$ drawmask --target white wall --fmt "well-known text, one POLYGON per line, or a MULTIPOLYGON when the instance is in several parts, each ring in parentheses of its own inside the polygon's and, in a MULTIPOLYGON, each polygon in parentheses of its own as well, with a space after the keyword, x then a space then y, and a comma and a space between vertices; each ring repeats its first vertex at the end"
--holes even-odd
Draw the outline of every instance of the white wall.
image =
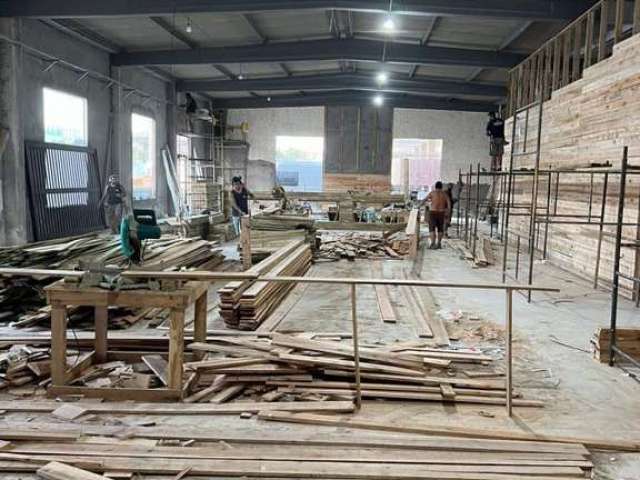
POLYGON ((324 107, 300 107, 294 108, 246 109, 233 109, 228 112, 227 122, 232 125, 238 125, 244 121, 249 122, 249 132, 246 138, 250 145, 249 160, 264 160, 275 163, 276 143, 276 137, 280 135, 301 136, 315 136, 324 137, 324 107))
POLYGON ((488 117, 486 113, 446 111, 403 109, 395 108, 394 113, 394 138, 443 139, 442 178, 446 182, 458 180, 458 170, 468 171, 470 163, 474 165, 474 170, 479 161, 484 168, 489 168, 490 163, 488 139, 485 134, 485 128, 488 117))

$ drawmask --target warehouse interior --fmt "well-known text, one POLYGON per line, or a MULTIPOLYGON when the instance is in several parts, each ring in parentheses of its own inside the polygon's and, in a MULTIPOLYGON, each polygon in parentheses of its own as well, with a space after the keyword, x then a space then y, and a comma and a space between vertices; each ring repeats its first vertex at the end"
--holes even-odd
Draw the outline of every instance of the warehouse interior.
POLYGON ((640 97, 640 0, 153 0, 0 0, 0 477, 57 480, 238 478, 356 480, 565 480, 582 478, 628 480, 640 478, 640 97))

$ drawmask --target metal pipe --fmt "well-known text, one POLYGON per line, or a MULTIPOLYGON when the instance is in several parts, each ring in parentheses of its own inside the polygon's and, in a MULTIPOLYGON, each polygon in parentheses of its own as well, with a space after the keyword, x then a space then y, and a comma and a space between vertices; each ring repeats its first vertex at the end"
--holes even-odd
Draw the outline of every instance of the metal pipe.
POLYGON ((512 310, 513 302, 513 297, 511 288, 505 291, 505 298, 506 342, 506 350, 505 354, 506 360, 506 407, 508 416, 512 418, 512 398, 513 388, 512 355, 512 344, 513 314, 512 310))
POLYGON ((470 223, 469 212, 471 203, 471 184, 473 172, 473 168, 471 164, 467 179, 467 194, 465 214, 465 247, 466 245, 468 248, 469 236, 470 223))
MULTIPOLYGON (((547 179, 547 191, 546 206, 546 210, 545 214, 548 219, 550 213, 551 193, 552 174, 550 172, 547 179)), ((548 247, 549 223, 545 223, 544 239, 543 244, 543 259, 547 260, 548 247)))
POLYGON ((626 171, 628 163, 628 148, 626 145, 623 150, 622 167, 622 172, 620 176, 620 180, 617 217, 618 223, 616 230, 616 235, 614 255, 613 282, 611 307, 610 336, 609 366, 613 366, 615 362, 616 346, 616 339, 617 315, 620 269, 621 258, 622 226, 624 215, 624 205, 626 186, 626 171))
POLYGON ((504 239, 502 270, 502 283, 506 283, 506 277, 508 254, 509 219, 510 211, 510 205, 512 200, 513 174, 514 152, 516 144, 515 142, 516 126, 518 115, 516 114, 513 118, 512 124, 511 143, 511 148, 508 173, 506 205, 505 214, 504 239))
MULTIPOLYGON (((534 183, 530 229, 529 262, 529 269, 528 282, 532 284, 533 278, 535 247, 535 233, 537 209, 539 182, 539 171, 541 152, 541 138, 543 107, 543 102, 541 101, 539 105, 538 113, 537 132, 535 169, 533 181, 534 183)), ((529 304, 531 301, 531 292, 528 292, 527 299, 529 304)))
POLYGON ((600 220, 597 245, 594 278, 594 289, 598 288, 599 271, 601 258, 602 242, 604 226, 604 221, 606 213, 606 207, 608 188, 608 174, 605 174, 603 184, 601 204, 600 220))
POLYGON ((516 246, 517 250, 516 251, 515 272, 515 278, 517 281, 519 274, 519 270, 520 254, 521 240, 521 236, 517 234, 517 239, 516 246))
POLYGON ((476 187, 476 201, 474 221, 473 235, 472 244, 472 248, 473 260, 476 261, 477 236, 479 216, 480 202, 480 162, 477 166, 476 187))

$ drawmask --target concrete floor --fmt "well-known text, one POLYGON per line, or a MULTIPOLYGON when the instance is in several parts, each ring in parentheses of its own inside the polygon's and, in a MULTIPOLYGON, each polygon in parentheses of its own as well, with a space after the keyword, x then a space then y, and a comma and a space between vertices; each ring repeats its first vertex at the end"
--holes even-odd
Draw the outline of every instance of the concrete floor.
MULTIPOLYGON (((621 370, 596 362, 588 352, 589 340, 595 329, 608 324, 610 295, 604 291, 594 291, 587 280, 570 275, 549 264, 540 263, 533 283, 558 287, 561 293, 534 295, 531 305, 519 294, 514 294, 514 385, 527 397, 545 400, 545 408, 516 408, 512 420, 507 417, 503 408, 484 405, 444 405, 439 403, 366 401, 357 417, 381 420, 401 425, 452 425, 501 430, 509 429, 616 440, 640 440, 640 384, 621 370), (552 338, 578 348, 571 348, 554 342, 552 338)), ((447 330, 463 339, 463 343, 481 347, 500 357, 503 345, 501 327, 504 323, 505 294, 499 291, 444 289, 429 289, 424 298, 434 314, 437 310, 462 311, 465 315, 459 323, 447 322, 447 330)), ((315 285, 301 287, 303 297, 290 310, 278 329, 297 329, 322 332, 350 331, 350 307, 348 289, 343 286, 315 285)), ((392 287, 390 295, 399 316, 397 324, 386 324, 381 321, 373 287, 358 287, 358 313, 362 342, 373 343, 417 338, 402 295, 392 287)), ((205 426, 209 429, 249 433, 259 436, 261 432, 303 432, 312 437, 331 433, 350 434, 349 429, 261 422, 254 419, 244 420, 234 416, 194 417, 148 417, 165 426, 205 426)), ((426 250, 421 275, 423 280, 487 283, 500 283, 500 266, 474 269, 452 248, 448 246, 439 251, 426 250)), ((311 268, 310 275, 336 277, 360 276, 400 278, 411 266, 403 260, 357 260, 353 262, 318 263, 311 268)), ((634 480, 640 478, 640 454, 594 453, 596 479, 634 480)), ((638 327, 640 323, 639 311, 628 301, 620 300, 620 324, 638 327)), ((221 328, 222 324, 215 312, 211 312, 210 327, 221 328)), ((5 419, 25 419, 26 415, 4 415, 5 419)), ((41 421, 54 422, 50 415, 43 415, 41 421)), ((93 420, 104 424, 114 420, 104 418, 93 420)))

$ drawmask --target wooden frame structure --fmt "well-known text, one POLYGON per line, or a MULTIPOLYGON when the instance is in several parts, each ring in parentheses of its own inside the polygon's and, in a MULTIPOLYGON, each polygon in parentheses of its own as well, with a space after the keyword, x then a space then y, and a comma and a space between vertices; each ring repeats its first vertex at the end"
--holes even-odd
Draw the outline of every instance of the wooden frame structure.
POLYGON ((47 391, 50 396, 76 394, 118 400, 127 399, 145 401, 180 399, 182 395, 183 354, 184 346, 185 311, 191 304, 195 304, 194 333, 194 341, 206 341, 207 331, 207 304, 208 282, 189 282, 177 289, 169 291, 132 290, 114 291, 92 287, 86 288, 60 281, 45 288, 48 301, 51 306, 51 376, 52 384, 47 391), (168 361, 166 376, 166 388, 150 389, 120 388, 94 388, 67 385, 85 369, 93 364, 122 359, 124 354, 130 360, 141 355, 110 352, 108 346, 108 306, 153 307, 171 308, 168 361), (90 352, 72 368, 67 370, 67 309, 69 305, 94 307, 95 331, 94 350, 90 352))
POLYGON ((582 78, 583 70, 603 60, 612 54, 612 46, 634 34, 640 33, 640 0, 600 0, 588 10, 561 31, 554 37, 546 42, 523 62, 509 72, 508 86, 510 91, 507 103, 506 117, 513 116, 515 111, 533 103, 536 99, 536 91, 542 91, 542 101, 548 100, 551 96, 552 92, 582 78))

